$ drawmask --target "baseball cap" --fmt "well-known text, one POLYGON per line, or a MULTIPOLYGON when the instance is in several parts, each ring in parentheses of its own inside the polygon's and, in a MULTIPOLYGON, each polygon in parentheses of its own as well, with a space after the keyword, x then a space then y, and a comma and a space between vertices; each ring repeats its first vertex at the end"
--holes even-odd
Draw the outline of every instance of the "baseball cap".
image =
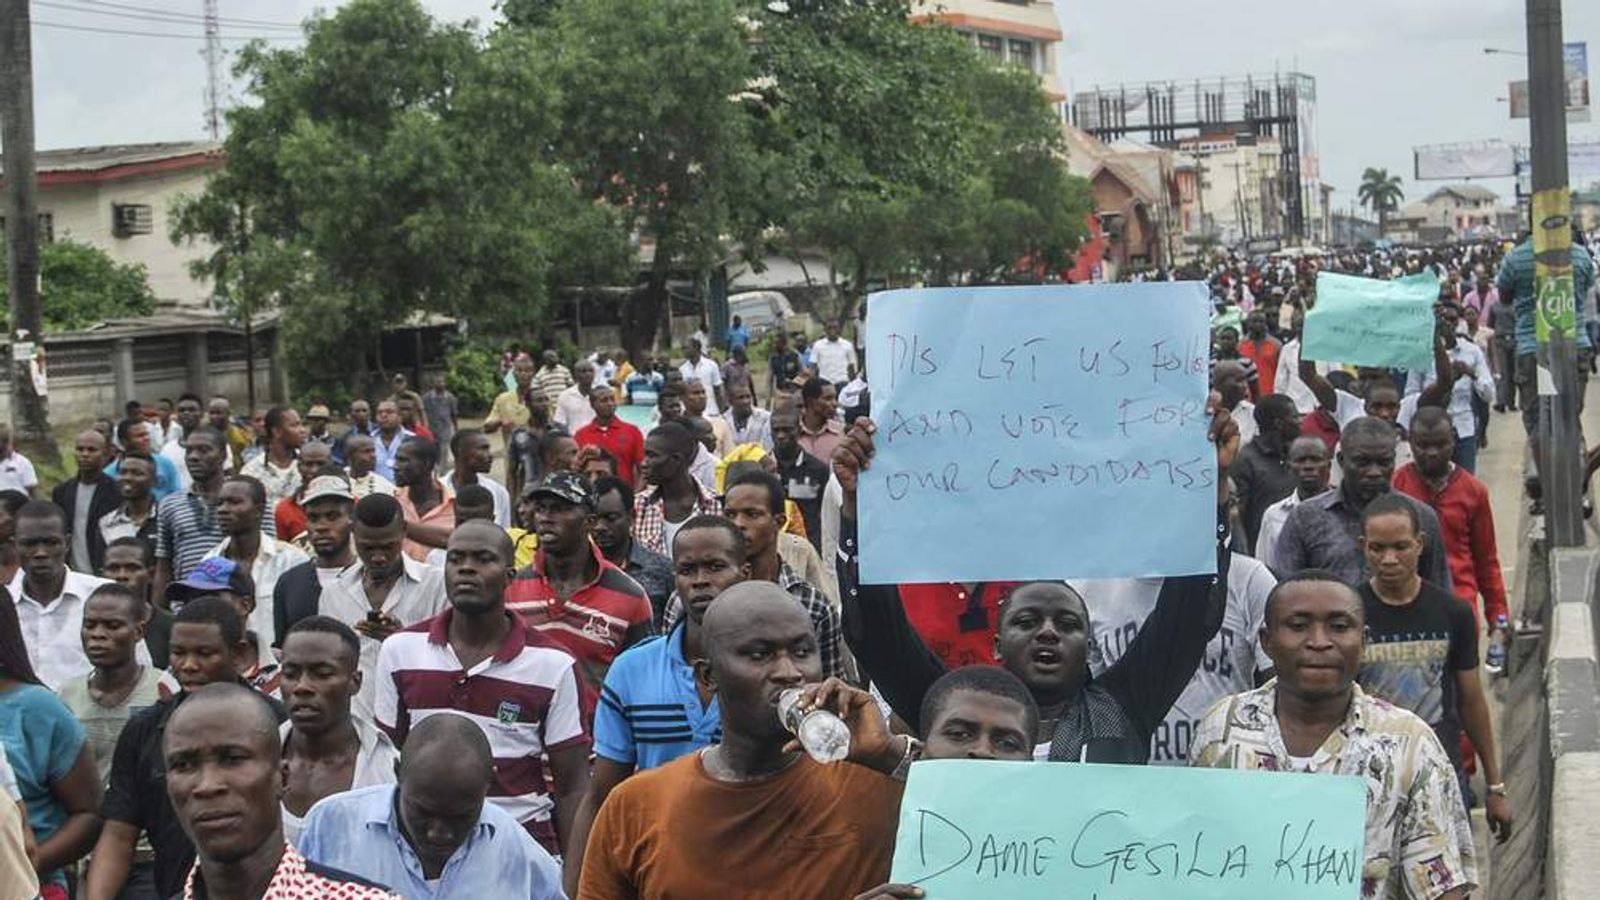
POLYGON ((221 591, 228 591, 245 596, 254 596, 254 583, 249 573, 243 570, 236 561, 221 557, 212 557, 204 560, 183 579, 168 585, 164 594, 169 605, 180 605, 200 595, 221 591))
POLYGON ((592 492, 588 482, 579 474, 568 472, 557 472, 546 476, 543 480, 525 490, 523 496, 528 499, 542 495, 553 496, 573 504, 593 508, 594 504, 592 492))
POLYGON ((306 414, 306 418, 316 418, 327 419, 331 417, 330 408, 324 404, 314 404, 308 410, 306 414))
POLYGON ((353 502, 356 498, 349 480, 342 474, 322 475, 312 480, 305 490, 300 502, 302 507, 316 500, 333 497, 353 502))

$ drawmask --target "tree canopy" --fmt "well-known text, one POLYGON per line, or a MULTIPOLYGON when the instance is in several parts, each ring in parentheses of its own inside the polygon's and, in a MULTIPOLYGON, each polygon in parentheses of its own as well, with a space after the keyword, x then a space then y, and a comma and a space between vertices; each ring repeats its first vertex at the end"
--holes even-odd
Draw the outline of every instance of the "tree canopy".
POLYGON ((416 0, 355 0, 307 22, 303 48, 248 47, 237 60, 248 101, 229 113, 228 164, 203 193, 176 205, 174 240, 207 238, 211 250, 194 271, 214 282, 217 301, 236 316, 280 308, 297 370, 336 379, 350 368, 350 348, 373 347, 382 328, 424 311, 464 317, 481 333, 537 330, 557 288, 634 284, 622 310, 624 344, 632 351, 651 344, 661 326, 669 276, 704 275, 731 257, 820 251, 833 258, 853 302, 872 280, 904 276, 945 284, 1039 279, 1065 268, 1084 232, 1088 188, 1066 172, 1059 120, 1030 72, 996 68, 953 30, 910 22, 904 0, 500 0, 501 20, 488 29, 435 21, 416 0))
MULTIPOLYGON (((57 240, 40 247, 41 289, 44 327, 47 332, 82 330, 111 318, 146 315, 154 310, 156 298, 148 282, 147 271, 143 265, 117 262, 102 250, 93 246, 68 240, 57 240)), ((10 302, 4 275, 5 259, 0 254, 0 299, 10 302)))

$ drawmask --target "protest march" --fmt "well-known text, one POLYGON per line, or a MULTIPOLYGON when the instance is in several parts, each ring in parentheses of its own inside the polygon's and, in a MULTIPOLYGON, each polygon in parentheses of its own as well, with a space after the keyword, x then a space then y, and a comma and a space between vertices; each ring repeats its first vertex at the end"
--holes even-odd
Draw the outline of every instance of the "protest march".
MULTIPOLYGON (((0 820, 0 878, 8 898, 327 897, 917 897, 1468 898, 1480 882, 1472 810, 1504 841, 1515 821, 1485 691, 1511 640, 1494 516, 1475 464, 1492 419, 1539 404, 1515 352, 1533 314, 1524 244, 1462 246, 1395 265, 1379 251, 1276 262, 1217 256, 1209 268, 1118 284, 904 289, 873 294, 853 339, 838 321, 800 351, 779 347, 766 391, 692 341, 686 360, 511 355, 489 416, 470 426, 452 411, 444 385, 352 401, 341 418, 323 403, 237 418, 227 398, 185 394, 76 436, 76 476, 45 493, 25 456, 6 443, 0 545, 8 602, 0 605, 0 779, 16 802, 0 820)), ((1593 300, 1595 270, 1579 235, 1574 281, 1593 300)))
MULTIPOLYGON (((1451 900, 1551 896, 1557 866, 1586 867, 1559 839, 1586 802, 1554 787, 1563 753, 1592 755, 1550 709, 1579 695, 1555 650, 1592 649, 1597 557, 1582 556, 1600 447, 1586 443, 1584 401, 1600 347, 1600 144, 1589 142, 1587 49, 1529 6, 1527 51, 1473 47, 1528 63, 1502 100, 1529 142, 1413 147, 1415 180, 1462 180, 1424 195, 1374 164, 1350 198, 1331 199, 1356 153, 1435 114, 1399 89, 1424 83, 1442 103, 1470 79, 1393 76, 1394 110, 1352 59, 1319 82, 1271 55, 1347 53, 1343 17, 1377 33, 1399 72, 1462 41, 1412 9, 1302 21, 1303 45, 1252 35, 1273 74, 1068 89, 1123 71, 1096 53, 1176 65, 1133 0, 1121 28, 1076 28, 1109 13, 1037 0, 363 0, 172 3, 43 0, 0 4, 0 228, 9 312, 0 400, 0 900, 1451 900), (128 122, 170 107, 184 63, 205 71, 205 113, 159 143, 128 122), (1583 580, 1581 641, 1553 598, 1583 580), (76 80, 111 59, 91 93, 76 80)), ((1597 13, 1566 4, 1579 33, 1597 13)))

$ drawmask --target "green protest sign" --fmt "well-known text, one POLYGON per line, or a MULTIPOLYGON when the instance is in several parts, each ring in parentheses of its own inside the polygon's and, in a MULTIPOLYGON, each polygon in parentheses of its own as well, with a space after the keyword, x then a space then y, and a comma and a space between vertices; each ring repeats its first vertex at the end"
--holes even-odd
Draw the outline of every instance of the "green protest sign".
POLYGON ((1365 785, 1355 777, 1211 769, 953 760, 914 764, 904 795, 891 881, 920 884, 929 900, 1145 900, 1353 900, 1360 896, 1364 845, 1365 785))
POLYGON ((1439 281, 1434 275, 1426 274, 1388 281, 1331 273, 1317 274, 1315 306, 1305 315, 1302 358, 1340 364, 1425 370, 1432 365, 1435 328, 1434 306, 1439 296, 1439 281))

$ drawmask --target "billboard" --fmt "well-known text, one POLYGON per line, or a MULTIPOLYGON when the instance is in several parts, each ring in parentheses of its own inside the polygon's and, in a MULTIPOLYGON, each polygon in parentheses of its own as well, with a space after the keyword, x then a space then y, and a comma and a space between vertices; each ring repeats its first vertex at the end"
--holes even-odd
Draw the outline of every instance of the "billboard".
MULTIPOLYGON (((1567 119, 1568 123, 1586 123, 1590 121, 1590 92, 1588 74, 1586 42, 1571 42, 1563 44, 1564 74, 1567 119)), ((1528 80, 1510 81, 1509 88, 1510 118, 1530 118, 1528 80)))
POLYGON ((1511 176, 1515 174, 1515 151, 1512 145, 1496 142, 1480 143, 1437 145, 1414 148, 1414 179, 1419 180, 1452 180, 1511 176))

